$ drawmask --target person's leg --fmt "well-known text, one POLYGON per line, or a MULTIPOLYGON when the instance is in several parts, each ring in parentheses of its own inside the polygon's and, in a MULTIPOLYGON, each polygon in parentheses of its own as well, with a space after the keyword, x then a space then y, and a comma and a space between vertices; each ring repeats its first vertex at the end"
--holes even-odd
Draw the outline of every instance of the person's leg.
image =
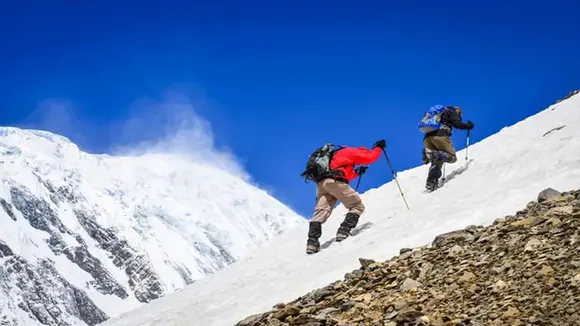
POLYGON ((333 208, 337 201, 338 200, 326 191, 323 186, 324 180, 317 185, 316 196, 316 201, 313 215, 310 221, 309 226, 307 245, 307 253, 309 254, 317 252, 320 250, 320 246, 319 239, 322 233, 322 224, 324 224, 331 215, 333 208))
POLYGON ((449 136, 433 136, 430 142, 437 151, 433 154, 433 159, 436 160, 451 164, 456 162, 457 160, 456 152, 449 136))
POLYGON ((427 159, 431 164, 428 174, 425 187, 430 190, 435 190, 438 185, 438 180, 442 174, 441 169, 443 164, 439 159, 439 149, 433 141, 437 136, 431 136, 424 139, 424 147, 423 152, 424 160, 427 159))
POLYGON ((329 182, 324 185, 325 190, 334 197, 338 199, 348 210, 344 220, 337 231, 336 240, 341 241, 348 237, 351 230, 357 226, 360 217, 364 211, 365 207, 359 195, 348 183, 333 181, 335 182, 329 182))
POLYGON ((423 139, 424 145, 424 146, 422 150, 422 158, 423 164, 427 164, 431 162, 432 158, 431 159, 432 151, 436 150, 434 146, 432 145, 431 138, 433 137, 427 137, 423 139))
POLYGON ((440 161, 433 161, 429 169, 428 175, 425 186, 428 190, 432 191, 438 188, 439 184, 438 185, 439 179, 442 175, 442 164, 444 164, 440 161))

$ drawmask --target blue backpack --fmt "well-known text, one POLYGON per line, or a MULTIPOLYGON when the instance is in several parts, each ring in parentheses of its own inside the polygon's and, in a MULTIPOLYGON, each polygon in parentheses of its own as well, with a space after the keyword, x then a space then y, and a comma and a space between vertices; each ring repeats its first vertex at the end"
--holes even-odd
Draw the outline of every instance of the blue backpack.
POLYGON ((418 127, 420 131, 424 133, 428 133, 440 129, 442 126, 440 120, 441 115, 448 107, 441 105, 434 105, 426 112, 422 120, 418 123, 418 127))

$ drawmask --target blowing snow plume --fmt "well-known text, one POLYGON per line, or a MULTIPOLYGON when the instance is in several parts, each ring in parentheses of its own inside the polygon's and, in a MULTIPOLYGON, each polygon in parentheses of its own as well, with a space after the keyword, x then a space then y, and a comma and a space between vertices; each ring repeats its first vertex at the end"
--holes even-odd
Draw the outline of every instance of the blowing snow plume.
POLYGON ((102 128, 98 128, 95 124, 83 118, 75 109, 72 103, 65 99, 52 98, 41 101, 36 108, 27 118, 26 121, 17 126, 24 129, 32 129, 43 130, 59 134, 73 140, 79 144, 88 144, 93 142, 97 139, 102 139, 102 135, 96 133, 102 128))
POLYGON ((121 142, 128 144, 115 147, 112 152, 117 155, 170 154, 183 157, 194 162, 214 166, 246 179, 250 178, 228 148, 218 149, 215 143, 215 138, 210 122, 199 115, 195 110, 191 99, 182 95, 171 93, 161 101, 149 100, 141 100, 129 109, 129 118, 114 127, 113 133, 118 134, 121 142))
POLYGON ((221 169, 248 181, 250 176, 228 148, 218 148, 211 123, 196 112, 192 97, 170 91, 162 99, 141 99, 129 108, 119 121, 103 122, 87 117, 69 101, 64 99, 48 99, 41 102, 37 108, 20 127, 27 129, 39 129, 57 133, 69 138, 84 150, 103 149, 113 155, 124 156, 141 156, 149 154, 170 155, 177 159, 181 159, 221 169))

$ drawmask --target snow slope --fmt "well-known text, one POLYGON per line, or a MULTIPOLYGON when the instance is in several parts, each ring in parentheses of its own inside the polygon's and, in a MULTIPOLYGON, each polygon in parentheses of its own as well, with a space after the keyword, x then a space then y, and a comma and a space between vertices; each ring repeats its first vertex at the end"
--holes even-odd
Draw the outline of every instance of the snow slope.
MULTIPOLYGON (((248 315, 266 311, 279 302, 289 301, 343 277, 348 272, 359 267, 358 257, 385 260, 397 254, 400 248, 428 245, 436 235, 474 224, 488 224, 497 218, 514 213, 536 198, 538 192, 549 186, 564 191, 580 185, 580 96, 577 95, 501 131, 470 147, 468 157, 472 160, 466 169, 465 151, 459 151, 457 164, 447 166, 448 184, 431 194, 423 193, 428 166, 422 166, 399 173, 398 178, 410 204, 410 212, 406 209, 394 181, 368 191, 362 196, 367 208, 359 225, 365 230, 341 243, 334 243, 316 255, 308 256, 304 254, 307 226, 302 226, 276 239, 267 246, 255 251, 252 255, 197 283, 145 306, 106 322, 103 326, 193 325, 206 326, 231 326, 248 315), (544 134, 560 126, 564 128, 544 134)), ((340 205, 331 218, 323 227, 322 243, 333 237, 345 211, 340 205)))
POLYGON ((195 163, 176 155, 152 154, 125 157, 87 154, 64 137, 43 131, 0 127, 0 285, 0 325, 92 325, 181 288, 222 269, 288 229, 307 222, 262 190, 227 172, 207 165, 195 163))

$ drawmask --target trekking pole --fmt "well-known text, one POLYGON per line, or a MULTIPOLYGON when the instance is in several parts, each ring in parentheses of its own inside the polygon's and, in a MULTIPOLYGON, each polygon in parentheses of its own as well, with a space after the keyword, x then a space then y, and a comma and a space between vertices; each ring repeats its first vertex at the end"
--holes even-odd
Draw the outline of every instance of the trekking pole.
POLYGON ((445 182, 445 174, 446 176, 445 167, 445 163, 443 163, 443 171, 442 184, 446 183, 445 182))
POLYGON ((359 186, 363 175, 361 175, 363 174, 359 175, 357 183, 355 190, 357 192, 358 192, 359 186))
POLYGON ((353 170, 357 173, 358 177, 357 185, 356 186, 355 191, 358 192, 359 186, 361 182, 361 180, 363 176, 368 168, 368 166, 364 167, 362 166, 353 170))
POLYGON ((466 165, 468 161, 468 153, 470 141, 470 130, 467 131, 466 144, 466 156, 465 161, 466 159, 466 165))
MULTIPOLYGON (((362 177, 364 173, 363 174, 359 174, 357 184, 355 190, 357 192, 358 192, 359 186, 361 182, 362 177)), ((335 208, 339 206, 339 205, 338 201, 335 206, 335 208)))
POLYGON ((391 171, 394 179, 395 180, 398 187, 400 193, 403 199, 408 210, 409 210, 409 207, 407 203, 406 199, 402 190, 397 179, 395 172, 392 166, 388 156, 385 149, 383 149, 383 152, 391 171))

